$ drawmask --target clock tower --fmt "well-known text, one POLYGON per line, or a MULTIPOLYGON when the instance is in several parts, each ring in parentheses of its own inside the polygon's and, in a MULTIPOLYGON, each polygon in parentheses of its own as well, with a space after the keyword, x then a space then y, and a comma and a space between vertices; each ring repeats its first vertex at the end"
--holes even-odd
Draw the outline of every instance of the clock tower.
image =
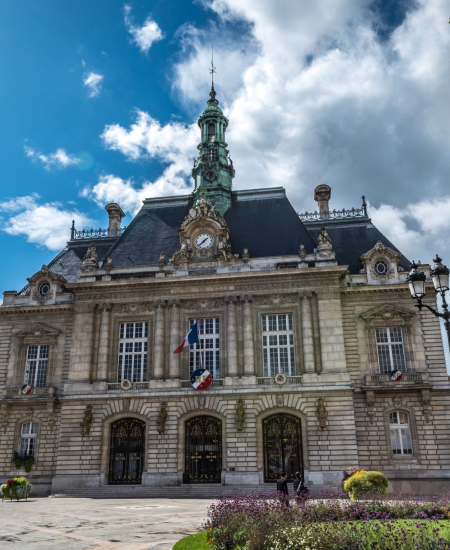
POLYGON ((198 125, 201 131, 201 140, 197 147, 199 151, 199 157, 195 160, 192 172, 194 180, 194 189, 193 194, 195 204, 199 201, 203 194, 209 203, 214 203, 217 211, 223 215, 231 205, 232 180, 235 174, 233 166, 225 140, 225 134, 228 124, 228 120, 224 115, 216 98, 216 92, 212 83, 208 104, 198 120, 198 125))

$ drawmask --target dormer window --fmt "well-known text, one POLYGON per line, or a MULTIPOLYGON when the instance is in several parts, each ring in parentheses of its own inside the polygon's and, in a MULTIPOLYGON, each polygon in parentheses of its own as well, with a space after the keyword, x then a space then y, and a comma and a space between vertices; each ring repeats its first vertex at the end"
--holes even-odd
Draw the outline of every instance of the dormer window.
POLYGON ((211 123, 208 126, 208 141, 210 142, 214 142, 215 140, 215 124, 211 123))
POLYGON ((45 297, 49 294, 50 290, 50 284, 47 282, 45 282, 41 284, 39 288, 39 294, 41 297, 45 297))

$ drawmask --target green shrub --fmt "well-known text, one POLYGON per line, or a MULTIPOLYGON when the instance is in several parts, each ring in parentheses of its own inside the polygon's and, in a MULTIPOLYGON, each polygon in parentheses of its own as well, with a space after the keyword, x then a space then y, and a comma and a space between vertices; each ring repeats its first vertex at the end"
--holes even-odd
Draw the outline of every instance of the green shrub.
POLYGON ((344 484, 344 489, 349 495, 352 500, 359 500, 359 499, 376 495, 384 496, 389 483, 388 479, 381 472, 371 471, 366 471, 362 470, 362 471, 357 472, 347 479, 344 484))

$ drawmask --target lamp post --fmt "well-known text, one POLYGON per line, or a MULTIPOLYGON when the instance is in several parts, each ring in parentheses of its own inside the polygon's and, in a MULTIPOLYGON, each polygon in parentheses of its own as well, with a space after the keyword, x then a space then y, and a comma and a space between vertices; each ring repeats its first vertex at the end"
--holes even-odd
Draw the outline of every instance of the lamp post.
POLYGON ((445 294, 449 289, 449 270, 446 266, 442 264, 442 261, 437 254, 436 256, 433 267, 430 271, 430 275, 434 285, 436 293, 441 293, 443 312, 441 313, 426 304, 421 302, 425 296, 425 285, 426 277, 424 273, 418 269, 418 265, 413 262, 410 272, 406 280, 409 285, 410 291, 413 299, 417 301, 416 307, 420 310, 424 307, 432 312, 436 316, 444 319, 444 323, 450 347, 450 313, 448 309, 448 305, 445 299, 445 294))

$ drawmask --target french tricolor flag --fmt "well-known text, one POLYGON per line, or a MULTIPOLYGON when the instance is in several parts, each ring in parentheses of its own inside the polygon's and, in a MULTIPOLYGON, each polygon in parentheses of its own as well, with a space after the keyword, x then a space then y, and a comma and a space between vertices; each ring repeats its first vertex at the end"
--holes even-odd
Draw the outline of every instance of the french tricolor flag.
POLYGON ((185 337, 182 342, 173 353, 176 354, 176 353, 180 353, 183 351, 184 347, 189 346, 193 344, 199 343, 198 331, 197 324, 197 320, 193 325, 190 330, 185 337))

